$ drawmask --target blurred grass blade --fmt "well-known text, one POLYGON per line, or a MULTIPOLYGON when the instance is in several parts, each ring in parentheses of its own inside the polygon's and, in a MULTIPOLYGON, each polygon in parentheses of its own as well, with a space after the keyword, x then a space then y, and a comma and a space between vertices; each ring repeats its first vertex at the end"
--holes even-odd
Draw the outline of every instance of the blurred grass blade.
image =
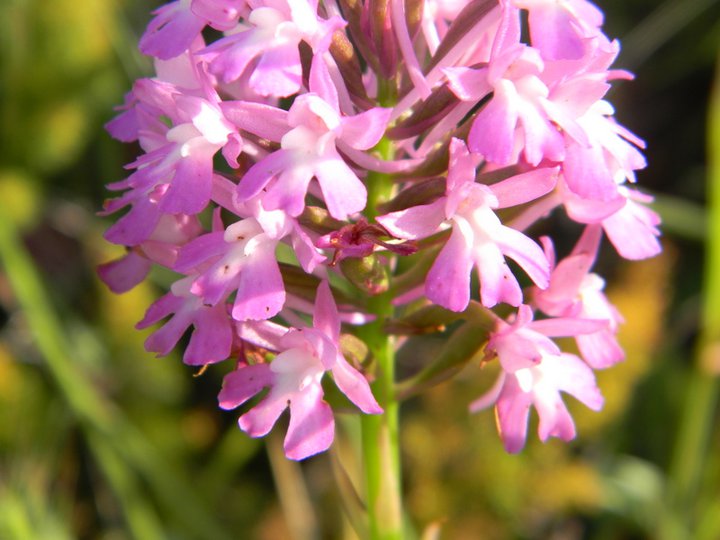
POLYGON ((627 69, 633 69, 642 64, 660 48, 697 17, 714 4, 718 0, 667 0, 649 15, 622 39, 623 45, 621 60, 623 67, 627 69))
POLYGON ((115 450, 104 437, 93 431, 87 434, 87 438, 94 456, 99 463, 103 473, 112 487, 113 492, 119 501, 129 527, 136 539, 160 540, 165 537, 161 523, 144 495, 139 489, 137 480, 133 474, 128 474, 127 466, 119 457, 115 450))
POLYGON ((368 536, 367 524, 367 511, 361 497, 356 489, 350 476, 344 466, 341 458, 342 450, 338 448, 340 444, 336 443, 330 448, 330 464, 339 498, 349 523, 353 530, 359 538, 365 538, 368 536))
POLYGON ((277 429, 267 435, 266 446, 270 465, 280 503, 292 540, 319 540, 317 520, 299 463, 286 458, 283 448, 283 440, 277 429))
POLYGON ((678 237, 699 242, 705 242, 707 234, 707 215, 704 207, 696 203, 668 195, 653 194, 654 200, 652 207, 661 217, 663 234, 667 234, 678 237))
POLYGON ((202 475, 203 489, 209 493, 226 483, 228 478, 233 478, 258 452, 262 447, 260 440, 248 437, 238 429, 237 425, 231 425, 225 432, 208 460, 202 475))
MULTIPOLYGON (((144 531, 161 529, 156 525, 150 525, 149 512, 139 513, 136 506, 127 507, 131 485, 119 483, 124 475, 135 475, 140 472, 154 491, 160 503, 182 528, 196 538, 228 539, 232 537, 222 529, 203 504, 197 492, 179 471, 175 470, 164 456, 160 456, 143 434, 125 418, 123 414, 100 394, 73 360, 73 356, 59 320, 52 307, 34 265, 20 241, 18 232, 5 203, 0 202, 0 257, 7 276, 30 328, 37 347, 45 359, 50 373, 80 424, 97 455, 98 461, 122 504, 128 524, 144 531)), ((140 540, 148 537, 139 533, 140 540)))
POLYGON ((694 528, 697 514, 703 510, 698 507, 702 477, 707 468, 709 440, 714 423, 718 392, 718 375, 720 371, 720 281, 720 64, 717 65, 709 112, 708 226, 701 326, 696 361, 685 389, 686 399, 669 473, 668 492, 668 511, 660 522, 659 537, 669 540, 696 539, 694 528))

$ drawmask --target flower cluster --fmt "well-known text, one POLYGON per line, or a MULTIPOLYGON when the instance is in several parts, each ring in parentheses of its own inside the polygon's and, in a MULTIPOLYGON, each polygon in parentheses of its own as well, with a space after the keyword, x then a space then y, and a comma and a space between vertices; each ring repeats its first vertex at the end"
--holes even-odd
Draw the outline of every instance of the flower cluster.
POLYGON ((221 408, 236 408, 267 387, 264 399, 240 416, 240 427, 251 436, 264 436, 287 407, 291 413, 285 448, 288 457, 298 460, 327 449, 333 440, 333 412, 323 397, 322 379, 326 375, 364 414, 382 413, 367 383, 371 364, 358 361, 343 347, 341 320, 347 331, 381 316, 368 308, 367 295, 392 294, 397 318, 430 304, 467 316, 470 302, 489 310, 502 304, 516 309, 512 316, 497 319, 486 346, 486 360, 497 358, 502 371, 495 388, 472 405, 473 410, 495 405, 506 450, 514 453, 524 446, 530 405, 540 413, 539 437, 573 438, 574 426, 559 394, 562 390, 595 410, 603 404, 592 370, 610 367, 624 356, 614 336, 622 319, 603 294, 603 280, 591 271, 603 235, 628 260, 654 256, 659 250, 657 216, 645 206, 649 199, 634 189, 635 171, 644 167, 643 142, 614 120, 612 106, 603 99, 614 79, 631 77, 627 72, 609 69, 620 47, 601 32, 602 12, 585 0, 175 0, 157 10, 139 44, 142 52, 154 58, 155 76, 137 81, 108 129, 120 141, 137 143, 144 153, 128 166, 130 176, 107 187, 119 195, 105 203, 104 214, 126 211, 106 232, 107 241, 128 247, 125 256, 100 267, 100 275, 114 292, 125 292, 144 280, 154 264, 172 270, 178 277, 168 292, 150 306, 139 328, 165 322, 147 338, 146 349, 165 356, 189 333, 182 359, 195 367, 235 359, 219 397, 221 408), (534 240, 526 231, 551 212, 563 212, 577 225, 579 239, 571 254, 557 261, 551 239, 534 240), (562 352, 551 338, 575 335, 579 356, 562 352))

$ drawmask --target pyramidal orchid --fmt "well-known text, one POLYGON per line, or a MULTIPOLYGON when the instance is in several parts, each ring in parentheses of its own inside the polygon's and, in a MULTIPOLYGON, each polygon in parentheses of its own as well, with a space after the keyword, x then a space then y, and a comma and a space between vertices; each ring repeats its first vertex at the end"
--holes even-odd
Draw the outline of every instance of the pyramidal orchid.
POLYGON ((161 357, 178 350, 186 364, 225 372, 219 406, 239 410, 239 427, 251 437, 264 437, 290 411, 284 450, 289 459, 304 459, 328 449, 334 440, 336 414, 355 413, 361 426, 366 518, 361 537, 401 538, 403 525, 398 441, 400 400, 449 377, 484 349, 483 363, 497 363, 500 372, 494 388, 469 406, 474 411, 494 406, 503 445, 512 454, 525 446, 529 412, 538 411, 540 440, 575 438, 575 426, 561 395, 566 393, 596 411, 604 404, 593 373, 625 359, 617 333, 623 319, 604 293, 604 279, 592 270, 601 244, 606 238, 622 258, 637 260, 659 254, 659 217, 647 206, 652 200, 634 186, 637 171, 645 168, 644 142, 617 121, 607 95, 615 80, 633 76, 613 66, 620 45, 603 34, 603 11, 586 0, 177 0, 158 8, 140 41, 140 50, 154 59, 154 73, 135 82, 107 129, 118 141, 138 143, 141 153, 128 167, 128 176, 107 185, 112 193, 101 214, 118 216, 104 237, 126 249, 123 255, 100 266, 99 275, 115 293, 129 291, 159 266, 174 274, 173 284, 149 307, 138 328, 151 328, 145 348, 161 357), (457 351, 422 359, 423 369, 396 380, 395 353, 427 332, 438 332, 457 351), (538 237, 539 224, 552 214, 563 214, 576 246, 567 253, 548 236, 538 237), (573 337, 576 346, 563 352, 556 337, 573 337))

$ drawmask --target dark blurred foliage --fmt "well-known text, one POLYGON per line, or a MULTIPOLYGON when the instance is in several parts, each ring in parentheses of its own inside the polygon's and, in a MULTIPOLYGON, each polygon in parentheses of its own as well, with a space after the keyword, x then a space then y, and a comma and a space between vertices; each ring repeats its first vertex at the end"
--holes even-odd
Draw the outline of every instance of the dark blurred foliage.
MULTIPOLYGON (((280 459, 280 440, 271 436, 267 443, 247 439, 235 426, 235 414, 218 410, 215 401, 225 367, 215 367, 198 377, 174 355, 159 360, 146 353, 134 325, 157 293, 151 282, 118 297, 97 281, 93 267, 121 253, 101 239, 108 222, 95 216, 106 194, 103 184, 120 179, 136 149, 112 141, 102 129, 134 79, 149 72, 150 63, 136 52, 136 42, 149 17, 150 6, 138 0, 4 0, 0 5, 0 249, 5 266, 0 283, 0 539, 87 539, 354 538, 333 491, 332 463, 339 459, 352 479, 359 476, 352 456, 358 428, 353 418, 342 418, 335 450, 299 465, 280 459)), ((720 36, 720 3, 709 0, 603 0, 608 35, 622 39, 624 49, 616 66, 634 71, 636 81, 618 83, 611 96, 621 122, 647 141, 648 168, 638 176, 643 189, 655 193, 666 224, 662 257, 628 265, 608 249, 600 263, 612 299, 627 318, 621 334, 628 361, 598 377, 608 404, 599 415, 574 406, 580 436, 572 444, 530 442, 521 456, 507 456, 499 444, 491 412, 469 416, 466 405, 492 383, 493 374, 473 367, 404 406, 402 439, 408 516, 429 538, 466 539, 685 539, 720 537, 720 432, 715 428, 714 377, 698 370, 697 338, 701 327, 704 252, 711 239, 705 232, 708 169, 707 112, 720 36)), ((422 344, 432 351, 436 337, 422 344)), ((412 350, 403 359, 413 364, 412 350)))

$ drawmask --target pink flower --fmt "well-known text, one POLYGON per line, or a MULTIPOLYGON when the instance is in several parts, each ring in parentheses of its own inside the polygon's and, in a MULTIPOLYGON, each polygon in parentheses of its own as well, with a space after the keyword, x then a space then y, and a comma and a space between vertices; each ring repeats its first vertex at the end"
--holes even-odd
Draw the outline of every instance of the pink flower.
POLYGON ((603 14, 596 6, 585 0, 511 0, 516 7, 527 9, 529 14, 528 23, 532 45, 541 51, 544 58, 549 60, 576 59, 581 57, 585 54, 588 41, 600 34, 600 27, 603 23, 603 14))
POLYGON ((562 170, 568 186, 575 194, 585 199, 608 201, 618 197, 618 185, 626 180, 635 181, 634 171, 646 167, 645 159, 635 146, 644 147, 644 142, 612 120, 613 108, 607 101, 598 101, 590 107, 588 111, 576 120, 577 126, 581 129, 584 136, 579 142, 567 136, 567 150, 562 170))
POLYGON ((286 97, 299 92, 302 82, 302 68, 298 46, 302 40, 308 42, 317 54, 328 48, 331 34, 344 26, 344 21, 337 17, 326 21, 317 18, 317 1, 299 0, 268 0, 264 2, 250 2, 254 7, 242 27, 206 48, 201 54, 209 63, 209 69, 226 83, 238 80, 247 69, 252 71, 248 81, 249 86, 261 96, 286 97))
POLYGON ((195 216, 173 215, 165 215, 160 218, 157 226, 148 239, 132 249, 128 249, 124 256, 99 266, 97 270, 100 278, 112 291, 119 294, 129 291, 145 279, 151 268, 153 263, 169 266, 174 264, 180 247, 202 233, 202 227, 195 216))
POLYGON ((300 460, 328 449, 334 439, 334 419, 330 406, 323 400, 322 377, 329 370, 337 387, 366 414, 380 414, 382 410, 372 395, 367 381, 362 374, 350 366, 341 353, 339 343, 340 323, 336 306, 327 282, 323 281, 318 289, 312 328, 292 329, 279 340, 278 347, 279 354, 269 363, 240 366, 237 370, 226 376, 219 397, 220 406, 225 409, 236 408, 266 387, 271 389, 260 403, 239 418, 240 428, 253 438, 266 435, 286 408, 290 408, 290 421, 284 447, 288 458, 300 460))
POLYGON ((491 307, 502 301, 517 306, 523 301, 520 286, 504 260, 505 255, 515 260, 540 288, 547 287, 549 277, 549 265, 540 247, 521 232, 503 225, 494 212, 495 209, 518 204, 532 200, 550 191, 555 184, 556 168, 540 169, 514 177, 491 186, 475 183, 475 169, 479 157, 470 154, 462 141, 453 138, 450 151, 450 162, 445 196, 432 203, 388 214, 377 219, 388 231, 399 238, 416 239, 428 237, 450 226, 451 235, 432 266, 426 279, 425 292, 430 300, 453 311, 463 311, 470 301, 470 276, 473 267, 477 267, 480 281, 480 295, 483 305, 491 307))
POLYGON ((137 82, 133 92, 138 101, 134 108, 121 115, 122 121, 109 125, 119 136, 130 138, 137 137, 148 152, 126 167, 136 169, 127 179, 107 186, 114 191, 127 190, 123 195, 105 203, 105 213, 109 214, 129 205, 132 209, 107 231, 106 238, 112 242, 127 245, 136 245, 147 240, 163 214, 197 214, 207 206, 211 198, 214 155, 221 149, 229 166, 238 167, 236 159, 243 144, 234 126, 225 119, 219 107, 219 96, 210 88, 206 88, 203 96, 188 95, 174 85, 160 81, 147 79, 137 82), (168 129, 160 119, 161 115, 171 119, 174 125, 168 129), (138 129, 133 134, 133 125, 138 129), (132 110, 136 116, 129 116, 132 110))
POLYGON ((491 97, 478 113, 473 122, 468 138, 468 147, 491 162, 501 166, 517 163, 521 151, 528 163, 536 167, 543 159, 561 162, 564 157, 564 146, 562 137, 547 111, 549 90, 542 78, 545 65, 538 50, 520 43, 519 11, 503 2, 503 18, 493 44, 490 60, 486 67, 475 69, 463 67, 445 69, 450 89, 463 101, 478 102, 492 92, 491 97))
MULTIPOLYGON (((365 186, 339 153, 336 146, 339 142, 357 150, 366 150, 374 146, 383 135, 391 112, 387 109, 374 108, 353 116, 340 115, 334 85, 322 68, 322 62, 314 62, 311 78, 311 90, 315 89, 324 94, 309 93, 298 96, 285 116, 287 127, 280 140, 281 148, 258 162, 242 177, 238 187, 238 201, 245 201, 260 194, 263 207, 268 210, 282 209, 293 217, 300 215, 305 207, 305 198, 311 179, 316 178, 329 212, 335 219, 345 219, 350 215, 360 211, 365 207, 367 194, 365 186)), ((237 118, 239 123, 245 123, 245 104, 239 104, 235 107, 226 106, 225 110, 231 120, 237 118)), ((270 121, 274 126, 281 115, 274 113, 270 121)))
MULTIPOLYGON (((594 263, 602 232, 600 227, 596 225, 587 227, 570 255, 560 261, 551 273, 550 284, 546 290, 535 289, 532 302, 548 315, 558 317, 573 317, 607 321, 607 326, 590 333, 578 334, 575 338, 583 359, 594 369, 607 368, 624 359, 624 353, 616 338, 619 324, 623 322, 622 316, 608 300, 603 292, 604 280, 596 274, 589 272, 594 263)), ((553 247, 549 238, 542 238, 548 258, 554 266, 555 256, 553 247)))
POLYGON ((233 331, 226 303, 221 303, 211 306, 204 304, 202 298, 191 292, 193 276, 189 276, 173 284, 171 291, 152 304, 141 321, 135 326, 139 329, 146 328, 172 314, 168 322, 149 336, 145 343, 146 350, 158 353, 159 356, 167 355, 176 345, 187 329, 192 325, 194 329, 183 355, 184 362, 190 365, 202 365, 222 361, 229 357, 233 340, 233 331))
POLYGON ((285 303, 285 290, 275 253, 278 240, 269 237, 255 218, 247 218, 232 224, 223 231, 219 230, 200 236, 181 249, 174 270, 185 273, 193 272, 197 275, 192 282, 190 292, 202 299, 205 304, 213 306, 226 301, 231 293, 236 293, 231 315, 236 321, 267 319, 277 314, 285 303))
POLYGON ((641 203, 648 203, 652 201, 652 197, 624 187, 619 187, 619 193, 626 198, 625 205, 619 210, 602 221, 603 228, 609 239, 620 255, 626 259, 637 260, 653 257, 661 252, 662 248, 658 239, 660 219, 657 213, 641 203))
POLYGON ((608 238, 621 256, 631 260, 639 260, 657 255, 662 248, 658 238, 660 234, 660 217, 644 204, 652 201, 652 197, 622 185, 617 186, 617 196, 609 201, 584 199, 576 195, 567 188, 564 182, 559 182, 559 194, 569 217, 577 222, 589 224, 601 223, 608 238))
MULTIPOLYGON (((527 423, 531 406, 536 408, 539 416, 538 436, 543 443, 552 436, 567 441, 574 439, 576 434, 573 420, 560 396, 560 392, 568 393, 596 412, 601 409, 604 401, 596 385, 592 370, 576 356, 565 353, 557 355, 543 357, 542 361, 536 366, 521 369, 512 373, 503 372, 494 387, 496 414, 499 433, 507 453, 517 453, 524 447, 527 435, 527 423)), ((484 408, 486 398, 482 398, 470 405, 472 411, 476 412, 484 408)))
POLYGON ((191 0, 178 0, 162 6, 154 12, 155 16, 148 26, 140 41, 140 50, 145 54, 166 60, 178 56, 188 49, 194 40, 199 36, 207 21, 195 15, 191 9, 191 0))
POLYGON ((161 7, 154 12, 155 16, 148 26, 140 41, 139 47, 143 53, 163 60, 167 60, 177 57, 190 48, 193 43, 200 35, 205 26, 209 25, 218 30, 229 30, 236 25, 241 14, 246 8, 247 1, 243 0, 177 0, 161 7))
POLYGON ((567 441, 575 437, 574 423, 560 396, 561 391, 571 395, 593 410, 599 410, 603 404, 603 399, 596 385, 592 370, 576 356, 562 352, 549 337, 576 335, 593 332, 602 327, 605 322, 570 318, 562 318, 533 321, 531 307, 524 305, 519 308, 516 319, 510 324, 500 321, 498 330, 492 334, 486 348, 486 357, 498 356, 502 369, 499 379, 490 391, 470 405, 471 411, 475 412, 494 404, 496 409, 498 429, 506 450, 511 453, 519 452, 525 444, 529 411, 531 406, 535 407, 540 418, 538 433, 542 441, 555 436, 567 441))
POLYGON ((192 12, 198 17, 207 21, 209 25, 217 30, 224 31, 230 30, 236 26, 240 17, 248 10, 248 0, 192 0, 191 7, 192 12))

